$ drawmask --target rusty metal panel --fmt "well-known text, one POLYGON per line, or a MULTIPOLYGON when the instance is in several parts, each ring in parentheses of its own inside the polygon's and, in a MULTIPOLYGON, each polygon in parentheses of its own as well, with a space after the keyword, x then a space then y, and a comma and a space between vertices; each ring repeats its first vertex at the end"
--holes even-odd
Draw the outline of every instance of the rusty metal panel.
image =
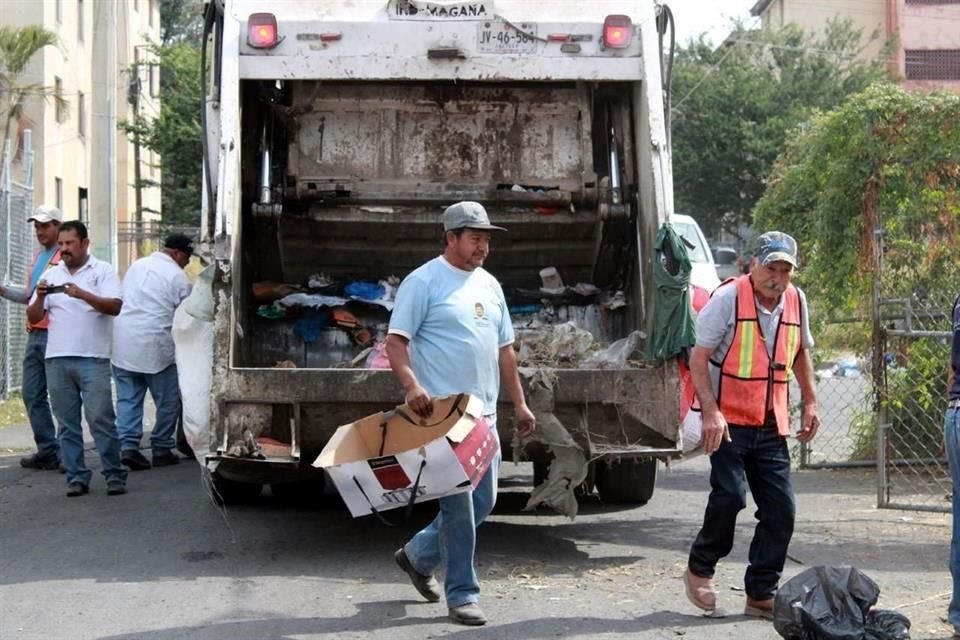
MULTIPOLYGON (((656 367, 614 370, 557 369, 554 402, 558 413, 583 416, 587 431, 582 437, 599 448, 623 450, 627 447, 667 447, 677 441, 679 427, 676 366, 671 362, 656 367)), ((232 401, 261 397, 267 389, 272 403, 300 403, 302 448, 312 450, 321 447, 338 426, 365 415, 392 407, 402 401, 404 393, 389 370, 344 369, 230 369, 222 383, 223 400, 228 407, 232 401)), ((498 410, 505 424, 512 419, 512 410, 508 402, 501 402, 498 410)), ((232 411, 225 419, 232 424, 240 416, 232 411)), ((250 427, 253 416, 244 418, 245 426, 250 427)))
POLYGON ((557 187, 556 182, 577 183, 592 165, 592 158, 584 153, 581 111, 575 85, 533 86, 490 86, 439 84, 321 84, 305 82, 295 84, 292 110, 296 124, 296 144, 290 147, 290 166, 295 167, 300 180, 332 178, 347 181, 364 179, 402 179, 410 183, 420 181, 455 180, 486 185, 508 182, 540 184, 557 187))

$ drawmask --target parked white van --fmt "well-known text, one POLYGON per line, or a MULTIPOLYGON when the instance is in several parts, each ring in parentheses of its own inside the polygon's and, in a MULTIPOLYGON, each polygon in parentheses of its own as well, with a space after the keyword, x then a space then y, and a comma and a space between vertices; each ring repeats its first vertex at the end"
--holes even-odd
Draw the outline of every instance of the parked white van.
POLYGON ((674 213, 670 217, 670 222, 674 228, 687 242, 688 253, 692 266, 690 280, 691 284, 712 292, 720 283, 712 253, 704 235, 695 219, 687 215, 674 213))

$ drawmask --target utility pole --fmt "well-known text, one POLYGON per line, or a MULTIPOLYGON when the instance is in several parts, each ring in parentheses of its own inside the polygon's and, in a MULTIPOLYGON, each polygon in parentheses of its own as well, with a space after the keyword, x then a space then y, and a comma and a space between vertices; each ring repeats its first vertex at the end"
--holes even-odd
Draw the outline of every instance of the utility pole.
POLYGON ((140 107, 141 86, 139 71, 139 49, 134 47, 134 63, 131 68, 128 89, 128 100, 133 108, 135 132, 133 139, 133 145, 135 209, 134 215, 135 225, 135 237, 136 257, 140 257, 140 253, 144 239, 143 228, 142 190, 141 175, 141 149, 140 138, 141 134, 140 107))
POLYGON ((106 35, 107 57, 107 110, 108 174, 107 194, 108 198, 108 226, 110 241, 110 261, 115 267, 119 267, 117 204, 117 172, 116 168, 117 126, 117 108, 116 104, 117 90, 117 55, 118 41, 116 10, 116 2, 106 1, 108 30, 106 35))

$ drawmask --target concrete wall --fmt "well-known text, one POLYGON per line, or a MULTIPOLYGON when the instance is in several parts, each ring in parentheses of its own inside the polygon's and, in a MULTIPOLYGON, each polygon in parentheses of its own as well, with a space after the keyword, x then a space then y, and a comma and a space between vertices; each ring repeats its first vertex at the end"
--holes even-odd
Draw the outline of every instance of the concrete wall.
MULTIPOLYGON (((907 0, 834 0, 828 3, 822 0, 761 0, 754 5, 753 13, 760 16, 763 28, 776 29, 787 23, 796 23, 809 32, 821 32, 829 18, 840 15, 852 18, 866 40, 875 30, 881 37, 866 47, 863 53, 864 59, 876 58, 888 37, 896 40, 896 46, 887 59, 887 65, 892 74, 901 79, 905 88, 927 90, 939 88, 960 92, 960 77, 944 79, 907 78, 906 51, 948 50, 956 61, 960 58, 960 2, 941 4, 912 3, 907 0)), ((936 61, 924 61, 918 65, 937 65, 936 61)), ((954 70, 960 63, 954 62, 954 70)))
MULTIPOLYGON (((829 20, 838 17, 848 18, 852 20, 855 28, 861 30, 861 43, 864 48, 862 55, 863 59, 875 59, 880 55, 887 36, 886 27, 886 8, 887 0, 772 0, 760 15, 762 25, 764 29, 775 30, 789 23, 798 24, 806 33, 821 34, 829 20)), ((755 4, 755 9, 765 3, 755 4)))
MULTIPOLYGON (((900 46, 897 57, 898 72, 901 77, 906 77, 905 58, 905 50, 957 50, 960 57, 960 3, 940 5, 907 4, 904 0, 897 0, 897 16, 900 27, 900 46)), ((937 88, 944 88, 960 93, 960 78, 952 80, 924 80, 907 78, 902 83, 906 88, 927 90, 937 88)))

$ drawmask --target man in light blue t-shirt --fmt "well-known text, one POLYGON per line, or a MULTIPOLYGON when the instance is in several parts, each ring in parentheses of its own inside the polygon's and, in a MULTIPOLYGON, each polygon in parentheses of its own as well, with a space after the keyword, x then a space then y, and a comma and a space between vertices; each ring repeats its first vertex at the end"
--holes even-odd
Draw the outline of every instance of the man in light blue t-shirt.
MULTIPOLYGON (((482 266, 489 252, 491 230, 505 230, 490 223, 486 212, 480 203, 466 201, 449 206, 443 214, 444 253, 409 274, 398 290, 387 337, 387 351, 393 372, 403 387, 407 404, 423 417, 429 417, 433 409, 431 398, 461 393, 476 395, 484 402, 484 414, 494 426, 501 380, 515 408, 519 435, 528 436, 535 428, 535 419, 524 399, 513 346, 514 333, 501 285, 482 266)), ((439 516, 394 554, 396 562, 407 573, 418 592, 432 602, 440 601, 441 593, 433 572, 445 561, 445 592, 451 620, 468 625, 483 625, 487 620, 477 603, 480 589, 473 562, 477 527, 492 510, 496 499, 499 455, 475 490, 441 498, 439 516)))

